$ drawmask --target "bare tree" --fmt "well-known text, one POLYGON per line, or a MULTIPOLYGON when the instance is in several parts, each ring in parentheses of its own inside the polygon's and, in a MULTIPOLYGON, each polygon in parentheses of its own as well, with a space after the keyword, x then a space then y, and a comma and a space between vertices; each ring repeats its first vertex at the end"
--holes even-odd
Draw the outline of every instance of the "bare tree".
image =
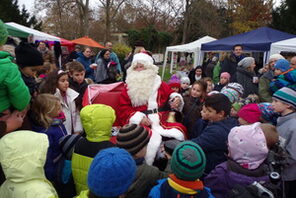
POLYGON ((104 37, 105 42, 109 40, 110 40, 111 26, 111 22, 113 21, 117 14, 119 10, 122 5, 126 0, 98 0, 100 1, 105 12, 105 39, 104 37))
POLYGON ((188 30, 189 25, 190 13, 191 1, 189 0, 185 0, 185 4, 184 19, 183 31, 182 42, 181 40, 182 44, 186 43, 186 41, 188 30))

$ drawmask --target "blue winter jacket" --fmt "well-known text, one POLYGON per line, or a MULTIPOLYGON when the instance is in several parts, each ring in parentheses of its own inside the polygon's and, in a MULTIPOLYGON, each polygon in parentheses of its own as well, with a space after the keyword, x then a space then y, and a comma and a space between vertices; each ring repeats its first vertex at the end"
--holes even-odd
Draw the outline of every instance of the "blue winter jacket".
POLYGON ((60 138, 68 134, 67 133, 67 132, 64 125, 63 126, 62 120, 56 119, 55 119, 51 126, 47 129, 41 126, 35 125, 32 126, 32 130, 36 132, 44 133, 48 136, 49 144, 48 152, 47 153, 47 157, 45 165, 45 174, 48 180, 52 181, 56 180, 58 164, 59 160, 62 156, 62 152, 59 143, 60 138))
POLYGON ((91 68, 90 67, 91 63, 92 65, 91 58, 88 58, 83 55, 83 53, 78 53, 78 55, 79 57, 75 60, 81 63, 84 67, 86 71, 85 78, 92 78, 90 79, 94 80, 94 70, 91 68))
POLYGON ((198 137, 191 140, 192 141, 198 144, 203 150, 206 156, 207 161, 206 164, 205 174, 209 174, 208 173, 215 168, 215 166, 227 160, 226 154, 227 156, 228 150, 227 145, 228 135, 230 131, 233 127, 238 126, 238 122, 236 119, 232 118, 227 118, 223 120, 216 122, 209 122, 208 124, 198 137))
POLYGON ((206 187, 203 188, 205 189, 201 191, 194 195, 181 193, 177 191, 169 185, 168 180, 167 178, 159 180, 158 179, 158 184, 152 188, 148 196, 148 198, 189 198, 214 198, 214 196, 212 194, 210 189, 206 187))

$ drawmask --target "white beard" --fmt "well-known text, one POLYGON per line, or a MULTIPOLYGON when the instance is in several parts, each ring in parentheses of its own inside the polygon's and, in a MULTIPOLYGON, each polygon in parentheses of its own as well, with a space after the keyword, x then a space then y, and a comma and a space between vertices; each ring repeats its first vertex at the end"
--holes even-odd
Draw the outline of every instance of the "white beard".
POLYGON ((149 97, 151 96, 153 89, 153 87, 157 73, 155 70, 149 69, 144 69, 146 70, 138 71, 132 70, 128 70, 127 75, 126 81, 128 93, 129 96, 133 107, 139 107, 137 106, 147 105, 149 97))

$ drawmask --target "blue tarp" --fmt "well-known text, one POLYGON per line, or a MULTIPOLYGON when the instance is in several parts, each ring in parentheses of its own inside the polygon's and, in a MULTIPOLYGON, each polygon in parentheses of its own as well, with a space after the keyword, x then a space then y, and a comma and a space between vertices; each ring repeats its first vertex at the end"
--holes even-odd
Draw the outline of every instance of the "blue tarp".
POLYGON ((279 31, 271 28, 266 27, 262 27, 255 30, 236 35, 228 37, 211 42, 204 44, 202 44, 201 49, 203 51, 223 51, 232 50, 232 47, 237 44, 241 44, 246 51, 269 51, 272 43, 283 40, 296 37, 296 35, 291 34, 279 31))

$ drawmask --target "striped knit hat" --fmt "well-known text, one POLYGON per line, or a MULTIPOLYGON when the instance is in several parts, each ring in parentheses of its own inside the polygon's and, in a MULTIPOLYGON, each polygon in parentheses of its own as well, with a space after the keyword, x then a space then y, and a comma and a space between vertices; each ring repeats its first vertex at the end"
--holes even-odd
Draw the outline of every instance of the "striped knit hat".
POLYGON ((206 164, 206 158, 204 153, 200 146, 190 141, 185 141, 177 146, 174 151, 172 156, 171 163, 171 167, 172 171, 176 176, 178 178, 182 180, 189 181, 194 181, 201 177, 204 171, 206 164))
POLYGON ((275 98, 283 102, 284 103, 291 105, 295 110, 296 108, 296 91, 292 89, 287 87, 284 87, 274 93, 273 96, 273 98, 275 98))
POLYGON ((140 151, 148 144, 149 140, 149 135, 146 129, 143 127, 139 125, 133 124, 127 124, 120 129, 118 134, 117 137, 117 142, 116 144, 118 147, 126 149, 131 155, 134 155, 140 151))

